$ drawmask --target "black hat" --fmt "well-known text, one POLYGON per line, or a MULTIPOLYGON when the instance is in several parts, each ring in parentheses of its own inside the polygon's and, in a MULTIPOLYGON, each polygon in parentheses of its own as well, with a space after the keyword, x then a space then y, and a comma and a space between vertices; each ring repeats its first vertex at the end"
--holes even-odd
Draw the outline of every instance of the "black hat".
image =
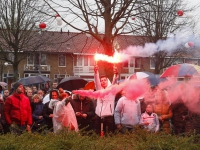
POLYGON ((22 83, 18 82, 16 82, 13 86, 14 90, 16 90, 20 85, 24 85, 22 83))

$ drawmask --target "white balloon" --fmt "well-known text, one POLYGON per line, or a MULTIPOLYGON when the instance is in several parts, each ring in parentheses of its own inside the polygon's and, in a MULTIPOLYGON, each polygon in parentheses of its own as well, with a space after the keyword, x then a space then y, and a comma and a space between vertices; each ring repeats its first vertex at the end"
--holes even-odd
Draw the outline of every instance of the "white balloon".
POLYGON ((62 21, 58 21, 57 24, 59 26, 63 25, 62 24, 62 21))
POLYGON ((91 34, 87 33, 86 34, 87 37, 91 37, 91 34))
POLYGON ((188 48, 190 47, 188 43, 189 42, 185 43, 185 47, 188 48))
POLYGON ((56 21, 58 22, 62 21, 61 17, 56 17, 56 21))

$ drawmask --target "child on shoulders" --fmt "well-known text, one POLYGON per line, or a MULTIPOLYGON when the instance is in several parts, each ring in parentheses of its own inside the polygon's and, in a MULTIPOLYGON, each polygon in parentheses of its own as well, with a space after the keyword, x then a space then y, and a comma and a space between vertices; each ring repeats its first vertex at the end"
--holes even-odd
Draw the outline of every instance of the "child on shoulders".
POLYGON ((146 111, 143 113, 142 114, 140 120, 140 125, 143 125, 146 130, 147 128, 147 131, 155 132, 159 131, 159 121, 158 117, 156 113, 153 113, 153 106, 149 104, 146 106, 146 111))

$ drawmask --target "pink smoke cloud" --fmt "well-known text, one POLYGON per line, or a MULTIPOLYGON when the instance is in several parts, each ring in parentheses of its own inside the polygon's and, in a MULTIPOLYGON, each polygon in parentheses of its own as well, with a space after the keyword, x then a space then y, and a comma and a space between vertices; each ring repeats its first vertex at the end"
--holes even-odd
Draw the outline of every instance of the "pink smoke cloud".
MULTIPOLYGON (((191 80, 186 82, 181 81, 176 81, 176 79, 174 78, 170 78, 166 81, 161 83, 156 87, 160 90, 165 90, 167 95, 166 96, 170 103, 175 103, 181 98, 184 100, 185 104, 188 108, 188 109, 198 113, 200 113, 199 105, 200 101, 200 81, 191 80)), ((146 80, 147 79, 143 79, 137 80, 138 79, 133 79, 131 80, 126 80, 118 85, 118 84, 113 85, 106 89, 101 90, 97 91, 87 90, 76 90, 72 92, 75 94, 81 94, 79 95, 90 97, 95 99, 104 97, 105 95, 110 94, 116 95, 119 92, 123 91, 123 94, 129 99, 134 100, 139 97, 144 97, 146 101, 149 97, 150 97, 155 94, 155 93, 150 90, 150 86, 146 80)), ((151 98, 152 102, 156 101, 154 97, 151 98)))
POLYGON ((76 90, 72 92, 75 94, 79 94, 83 96, 86 96, 97 99, 97 98, 101 98, 108 94, 112 94, 115 95, 119 92, 123 91, 123 92, 128 99, 134 100, 138 97, 142 96, 145 92, 146 91, 150 88, 150 86, 146 80, 146 79, 137 80, 133 79, 131 80, 126 80, 118 85, 118 84, 113 85, 105 89, 96 91, 86 90, 76 90))
POLYGON ((185 104, 188 108, 189 110, 195 112, 200 113, 199 105, 200 103, 200 81, 193 79, 192 79, 188 81, 176 81, 175 78, 169 78, 168 81, 161 83, 157 86, 161 89, 165 89, 167 93, 167 97, 170 102, 171 103, 175 103, 180 99, 182 99, 185 104))

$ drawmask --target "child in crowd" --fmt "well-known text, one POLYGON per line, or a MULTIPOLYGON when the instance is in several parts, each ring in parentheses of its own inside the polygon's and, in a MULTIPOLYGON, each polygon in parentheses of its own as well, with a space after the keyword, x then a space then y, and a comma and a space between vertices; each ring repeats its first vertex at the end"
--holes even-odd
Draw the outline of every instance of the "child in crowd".
POLYGON ((148 104, 146 108, 146 111, 143 113, 142 114, 140 120, 140 124, 144 126, 144 128, 148 130, 149 131, 155 132, 159 131, 159 121, 158 117, 156 113, 153 113, 153 106, 149 104, 148 104))

